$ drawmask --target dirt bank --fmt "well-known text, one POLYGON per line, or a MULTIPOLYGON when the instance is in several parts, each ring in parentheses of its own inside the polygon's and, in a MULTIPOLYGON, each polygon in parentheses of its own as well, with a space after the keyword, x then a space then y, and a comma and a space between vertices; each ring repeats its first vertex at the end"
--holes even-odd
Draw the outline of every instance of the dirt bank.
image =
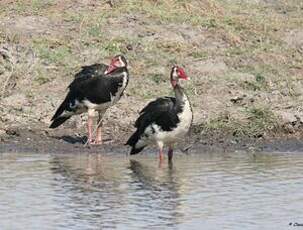
POLYGON ((84 134, 85 116, 72 118, 60 129, 53 131, 47 129, 54 112, 66 94, 66 88, 82 65, 92 64, 96 62, 108 62, 109 58, 118 53, 123 53, 129 59, 131 79, 124 98, 105 115, 104 126, 105 137, 111 140, 110 144, 118 145, 123 142, 133 129, 132 125, 138 115, 138 111, 147 103, 156 97, 170 94, 171 90, 168 82, 169 70, 172 64, 177 63, 183 66, 192 80, 184 85, 191 100, 194 112, 194 128, 191 135, 191 141, 202 143, 206 141, 209 147, 213 141, 230 140, 247 140, 296 139, 302 137, 303 115, 302 105, 303 97, 303 53, 302 33, 303 29, 302 4, 301 0, 287 1, 253 1, 201 0, 179 1, 174 0, 156 1, 145 0, 141 1, 121 0, 109 1, 66 1, 57 0, 53 1, 0 1, 0 93, 0 134, 5 143, 16 140, 26 143, 26 135, 36 135, 38 140, 51 144, 53 140, 43 132, 59 137, 65 135, 74 136, 75 131, 84 134), (22 130, 20 138, 5 134, 12 128, 22 130))
MULTIPOLYGON (((37 128, 18 128, 16 127, 7 129, 2 133, 1 137, 0 153, 18 152, 25 153, 54 153, 58 154, 67 153, 94 153, 127 155, 129 152, 129 148, 124 145, 125 141, 125 137, 120 139, 117 141, 110 135, 106 136, 103 145, 95 146, 85 146, 86 140, 87 140, 86 136, 80 133, 75 133, 73 129, 67 129, 53 130, 37 128)), ((175 150, 177 154, 199 154, 215 152, 233 152, 237 151, 250 152, 303 152, 303 142, 298 138, 276 138, 272 139, 256 138, 234 138, 230 136, 209 135, 209 136, 204 135, 202 139, 200 136, 188 136, 187 139, 177 145, 175 150)), ((147 148, 141 154, 157 154, 157 148, 153 146, 147 148)))

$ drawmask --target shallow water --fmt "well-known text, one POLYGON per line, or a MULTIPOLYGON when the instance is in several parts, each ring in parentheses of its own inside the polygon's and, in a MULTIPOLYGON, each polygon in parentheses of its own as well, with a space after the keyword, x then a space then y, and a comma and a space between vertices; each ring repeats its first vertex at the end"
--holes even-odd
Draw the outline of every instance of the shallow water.
POLYGON ((280 229, 295 228, 288 223, 303 223, 303 182, 302 178, 303 154, 249 154, 245 153, 221 154, 182 155, 175 157, 173 165, 163 164, 160 168, 155 156, 138 156, 130 158, 122 156, 102 156, 98 154, 66 154, 61 155, 31 154, 13 154, 0 154, 0 229, 73 229, 77 230, 113 228, 122 229, 140 229, 144 227, 148 229, 193 229, 280 229))

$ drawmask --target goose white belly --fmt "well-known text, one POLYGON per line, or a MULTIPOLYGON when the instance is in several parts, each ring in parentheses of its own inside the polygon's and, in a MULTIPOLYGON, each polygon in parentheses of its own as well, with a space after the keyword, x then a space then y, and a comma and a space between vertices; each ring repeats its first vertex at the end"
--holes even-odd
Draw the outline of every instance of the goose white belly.
POLYGON ((101 104, 97 104, 93 103, 86 99, 84 100, 83 101, 84 106, 88 108, 89 109, 93 110, 102 111, 108 109, 112 103, 110 102, 103 103, 101 104))
POLYGON ((184 137, 188 132, 192 122, 192 112, 189 101, 187 99, 185 102, 184 109, 178 116, 180 121, 174 129, 170 131, 164 131, 161 127, 154 123, 150 125, 145 129, 144 134, 138 141, 136 145, 137 149, 148 144, 155 144, 153 143, 162 144, 172 144, 178 141, 178 140, 182 140, 184 137))
POLYGON ((190 105, 190 104, 187 98, 185 98, 184 108, 182 112, 178 115, 179 120, 180 120, 178 124, 177 123, 177 127, 170 131, 163 131, 160 127, 155 124, 153 124, 153 128, 155 129, 155 140, 158 142, 169 143, 173 143, 179 140, 182 140, 184 137, 188 132, 192 122, 192 111, 190 105))

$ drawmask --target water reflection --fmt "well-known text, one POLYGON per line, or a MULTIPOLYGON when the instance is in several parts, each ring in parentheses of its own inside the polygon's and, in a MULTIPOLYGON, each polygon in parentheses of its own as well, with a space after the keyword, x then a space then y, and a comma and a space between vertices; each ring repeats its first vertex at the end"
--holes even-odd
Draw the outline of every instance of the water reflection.
POLYGON ((85 219, 90 223, 90 219, 100 227, 113 227, 125 223, 134 222, 138 226, 156 226, 160 224, 171 226, 176 224, 178 219, 181 215, 178 211, 178 184, 174 175, 174 169, 171 164, 160 169, 155 166, 158 164, 145 164, 141 161, 124 159, 112 159, 104 158, 98 155, 80 155, 76 158, 55 156, 50 161, 52 171, 60 183, 54 185, 60 190, 64 183, 64 191, 59 192, 69 196, 55 200, 66 209, 77 209, 77 212, 73 212, 72 219, 76 220, 83 219, 83 213, 87 207, 92 207, 89 213, 90 217, 85 219), (127 213, 124 220, 115 221, 116 217, 125 215, 127 213), (94 221, 98 219, 97 223, 94 221))
POLYGON ((123 215, 123 211, 121 208, 127 203, 125 191, 125 185, 121 184, 123 175, 118 173, 117 168, 113 167, 110 167, 111 162, 104 162, 108 159, 102 159, 101 155, 86 155, 80 155, 75 158, 69 158, 55 157, 50 161, 52 171, 61 182, 57 184, 58 189, 62 189, 62 183, 64 183, 64 191, 59 191, 62 193, 68 195, 61 199, 56 200, 68 210, 77 210, 72 212, 71 218, 78 222, 79 220, 84 222, 82 226, 87 226, 94 225, 99 228, 114 227, 117 223, 115 216, 123 215))
POLYGON ((279 154, 245 153, 231 154, 206 154, 187 156, 177 156, 174 160, 174 164, 165 164, 159 169, 157 159, 152 156, 138 156, 131 158, 120 156, 104 156, 98 154, 57 155, 23 154, 0 154, 0 229, 39 229, 43 226, 47 229, 100 229, 107 228, 130 229, 160 229, 164 228, 179 229, 211 229, 238 229, 272 229, 273 223, 276 229, 285 229, 289 222, 300 222, 303 215, 302 191, 303 187, 302 180, 303 154, 279 154))
POLYGON ((175 176, 174 169, 171 162, 166 169, 162 170, 162 168, 158 169, 153 165, 145 164, 139 161, 131 159, 129 168, 131 171, 131 185, 132 205, 137 209, 133 211, 138 214, 144 219, 153 221, 149 222, 150 226, 157 225, 162 222, 162 225, 173 226, 177 224, 180 217, 182 217, 182 214, 178 212, 180 203, 179 202, 179 185, 175 176))

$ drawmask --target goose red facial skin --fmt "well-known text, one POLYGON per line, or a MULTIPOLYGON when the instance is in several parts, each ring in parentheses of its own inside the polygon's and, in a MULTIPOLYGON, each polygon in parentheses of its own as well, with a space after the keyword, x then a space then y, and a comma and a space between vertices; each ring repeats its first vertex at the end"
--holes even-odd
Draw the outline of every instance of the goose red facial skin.
POLYGON ((176 86, 178 82, 178 80, 179 78, 180 79, 183 80, 190 80, 190 79, 186 74, 183 68, 176 66, 174 66, 172 70, 172 71, 176 71, 173 73, 173 72, 170 74, 175 74, 174 73, 178 76, 177 77, 178 79, 177 79, 176 80, 174 76, 173 78, 173 75, 171 77, 171 83, 173 87, 177 87, 176 86))
POLYGON ((120 63, 118 62, 120 62, 118 58, 118 61, 115 57, 114 60, 113 58, 109 66, 105 72, 105 74, 108 74, 112 72, 117 68, 118 68, 120 63))
POLYGON ((178 67, 177 71, 178 75, 181 79, 188 80, 190 79, 186 74, 183 68, 179 67, 178 67))

